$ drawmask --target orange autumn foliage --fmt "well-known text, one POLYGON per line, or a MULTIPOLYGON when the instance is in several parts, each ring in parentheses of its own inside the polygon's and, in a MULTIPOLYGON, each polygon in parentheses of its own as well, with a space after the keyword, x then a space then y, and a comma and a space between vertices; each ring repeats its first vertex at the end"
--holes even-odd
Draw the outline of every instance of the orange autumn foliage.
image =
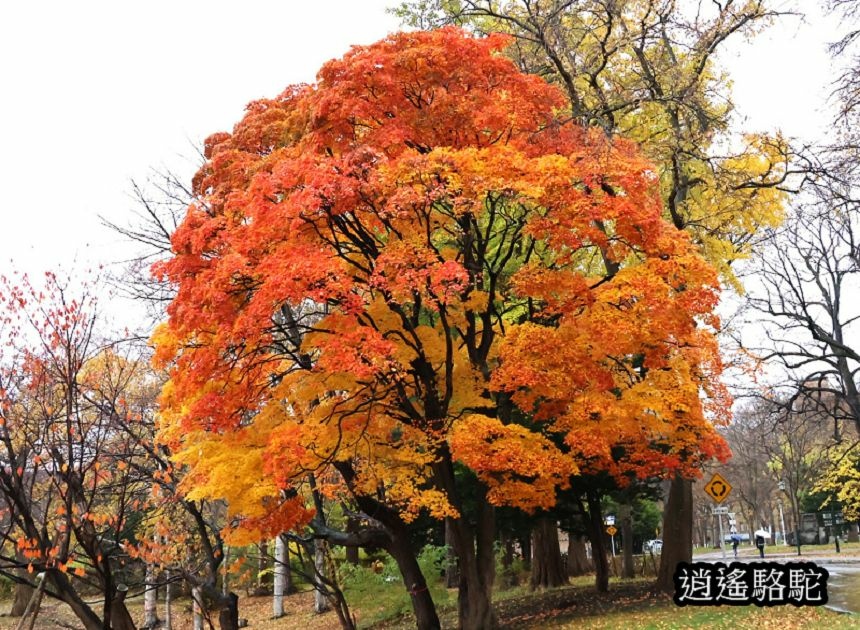
POLYGON ((633 144, 578 127, 562 117, 564 99, 556 88, 519 71, 498 52, 508 43, 502 35, 477 39, 451 28, 432 32, 397 34, 324 65, 314 86, 292 86, 277 98, 253 102, 233 132, 213 135, 206 141, 206 163, 193 181, 199 198, 173 236, 174 257, 156 270, 178 287, 168 323, 155 334, 157 361, 170 368, 171 380, 162 394, 162 435, 189 469, 196 496, 225 496, 255 535, 298 525, 312 514, 297 504, 307 472, 340 476, 329 492, 381 498, 408 520, 424 509, 437 517, 459 513, 449 489, 439 481, 457 459, 473 469, 489 488, 489 500, 530 510, 553 505, 554 491, 580 470, 601 469, 617 474, 666 475, 726 452, 711 423, 725 404, 711 314, 717 299, 717 276, 681 233, 662 219, 656 176, 633 144))

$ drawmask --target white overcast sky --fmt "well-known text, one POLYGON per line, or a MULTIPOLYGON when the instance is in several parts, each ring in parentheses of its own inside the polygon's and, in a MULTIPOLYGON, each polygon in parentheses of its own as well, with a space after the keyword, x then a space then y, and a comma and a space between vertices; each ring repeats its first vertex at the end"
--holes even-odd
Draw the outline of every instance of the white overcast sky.
MULTIPOLYGON (((231 129, 250 99, 277 95, 287 84, 312 80, 323 61, 344 54, 352 44, 371 44, 399 26, 384 10, 397 0, 249 0, 234 2, 186 0, 133 2, 78 0, 6 0, 0 3, 0 122, 2 129, 0 160, 0 274, 15 269, 32 272, 120 260, 128 247, 99 223, 99 214, 121 224, 133 206, 130 180, 144 181, 151 170, 167 167, 191 175, 193 150, 211 132, 231 129)), ((825 129, 827 116, 821 111, 831 75, 825 43, 835 37, 827 23, 788 18, 748 44, 736 45, 720 57, 733 78, 740 125, 751 130, 783 130, 787 135, 811 137, 825 129)), ((798 0, 813 12, 818 3, 798 0)))
POLYGON ((245 1, 149 0, 145 2, 41 0, 5 0, 0 3, 0 118, 2 129, 0 161, 0 274, 14 268, 31 272, 74 264, 77 269, 96 261, 108 263, 124 254, 118 238, 100 225, 98 214, 120 223, 132 206, 130 180, 144 180, 153 168, 167 167, 192 175, 194 150, 212 132, 231 129, 249 100, 276 95, 289 84, 312 80, 322 63, 347 51, 351 44, 370 44, 397 28, 397 19, 385 13, 386 0, 245 1))

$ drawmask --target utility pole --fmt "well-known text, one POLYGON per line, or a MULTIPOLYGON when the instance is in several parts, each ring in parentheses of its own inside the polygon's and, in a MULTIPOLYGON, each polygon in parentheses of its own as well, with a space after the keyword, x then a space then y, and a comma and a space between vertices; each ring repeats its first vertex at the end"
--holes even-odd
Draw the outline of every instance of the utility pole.
POLYGON ((714 507, 712 513, 718 517, 719 531, 719 544, 721 551, 722 557, 725 561, 726 555, 722 517, 723 514, 728 514, 728 507, 714 507))
POLYGON ((781 498, 778 498, 778 507, 780 518, 782 537, 782 541, 784 546, 788 546, 785 524, 784 517, 783 506, 781 498))

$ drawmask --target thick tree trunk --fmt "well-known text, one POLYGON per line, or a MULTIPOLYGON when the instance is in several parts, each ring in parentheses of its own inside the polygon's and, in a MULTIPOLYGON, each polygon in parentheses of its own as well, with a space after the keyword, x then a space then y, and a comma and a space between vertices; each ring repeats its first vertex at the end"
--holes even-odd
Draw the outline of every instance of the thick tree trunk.
POLYGON ((600 497, 596 491, 588 491, 587 496, 589 519, 590 535, 592 546, 592 557, 595 573, 595 585, 598 592, 608 592, 609 568, 605 542, 603 518, 600 503, 600 497))
POLYGON ((663 531, 663 544, 656 588, 667 593, 674 593, 673 575, 679 562, 692 562, 692 518, 693 514, 692 495, 692 481, 688 480, 676 475, 671 482, 664 512, 663 531))
POLYGON ((239 596, 230 591, 225 597, 224 605, 219 612, 219 626, 220 630, 238 630, 239 626, 238 617, 238 606, 239 596))
MULTIPOLYGON (((23 615, 34 594, 36 589, 29 584, 30 583, 16 583, 12 607, 10 612, 10 616, 15 617, 19 617, 23 615)), ((25 570, 18 570, 18 576, 23 580, 29 580, 30 577, 25 570)), ((16 560, 20 562, 22 567, 25 561, 24 556, 16 552, 16 560)))
POLYGON ((530 585, 532 590, 540 588, 550 588, 560 586, 567 582, 559 542, 557 525, 555 520, 546 516, 541 516, 535 523, 532 530, 533 551, 534 555, 532 563, 530 585))
POLYGON ((623 549, 622 578, 631 579, 635 576, 635 569, 633 553, 633 527, 631 509, 629 503, 621 506, 619 511, 621 524, 621 530, 623 549))
MULTIPOLYGON (((491 630, 497 627, 498 623, 491 601, 491 584, 487 583, 486 555, 479 555, 480 547, 476 549, 476 539, 468 522, 463 518, 449 519, 452 530, 452 540, 459 565, 458 601, 459 617, 459 629, 464 630, 491 630)), ((486 554, 486 540, 477 541, 481 543, 486 554)), ((486 522, 481 529, 486 536, 486 522)), ((479 503, 486 498, 478 497, 479 503)))
POLYGON ((491 603, 490 594, 483 582, 474 550, 464 548, 458 544, 458 557, 460 561, 460 576, 458 600, 459 616, 459 629, 464 630, 490 630, 498 627, 498 622, 491 603))
POLYGON ((486 500, 484 496, 480 496, 477 503, 477 516, 476 545, 478 568, 481 580, 488 593, 492 592, 495 579, 495 508, 486 500))
MULTIPOLYGON (((437 480, 445 491, 449 501, 461 515, 458 519, 447 519, 451 526, 452 537, 451 541, 459 563, 459 590, 458 599, 459 629, 464 630, 494 630, 499 625, 491 602, 491 589, 494 572, 494 563, 492 559, 492 546, 494 533, 493 509, 479 509, 478 514, 478 528, 476 533, 463 515, 463 511, 456 485, 453 462, 450 453, 446 452, 443 447, 439 461, 434 466, 434 472, 437 480)), ((489 506, 484 489, 476 497, 477 504, 489 506)))
POLYGON ((411 544, 405 525, 391 527, 391 541, 386 549, 396 561, 406 588, 410 596, 418 630, 438 630, 441 626, 431 595, 411 544))
POLYGON ((127 595, 127 588, 117 591, 111 603, 111 626, 112 630, 136 630, 136 626, 125 604, 125 599, 127 595))
POLYGON ((19 617, 23 615, 26 610, 27 606, 36 590, 31 585, 23 583, 17 583, 14 590, 14 597, 11 610, 9 614, 13 617, 19 617))
POLYGON ((848 524, 847 542, 860 542, 860 529, 857 522, 853 522, 848 524))
POLYGON ((37 588, 33 590, 32 594, 20 616, 21 618, 16 626, 15 630, 22 630, 28 627, 32 630, 35 626, 35 622, 38 616, 46 584, 46 578, 42 577, 37 588), (30 618, 29 624, 26 620, 30 618))
POLYGON ((282 536, 277 536, 275 543, 274 578, 273 595, 273 617, 278 618, 284 616, 284 596, 286 593, 287 570, 289 566, 289 562, 288 547, 282 536))
POLYGON ((568 543, 568 575, 572 577, 584 575, 592 570, 587 556, 584 537, 577 534, 570 533, 568 543))
POLYGON ((216 614, 218 619, 218 626, 220 630, 238 630, 239 600, 238 595, 231 591, 224 593, 223 588, 219 588, 216 580, 210 574, 210 579, 192 589, 194 630, 197 630, 197 624, 200 623, 200 630, 206 627, 211 627, 216 614))
POLYGON ((101 619, 94 613, 90 607, 80 601, 75 601, 71 602, 64 600, 69 606, 82 624, 85 630, 102 630, 103 626, 101 619))
POLYGON ((82 600, 74 588, 69 582, 65 575, 60 574, 56 571, 49 571, 46 579, 50 579, 54 590, 59 596, 72 610, 85 630, 102 630, 104 626, 102 620, 88 604, 82 600))

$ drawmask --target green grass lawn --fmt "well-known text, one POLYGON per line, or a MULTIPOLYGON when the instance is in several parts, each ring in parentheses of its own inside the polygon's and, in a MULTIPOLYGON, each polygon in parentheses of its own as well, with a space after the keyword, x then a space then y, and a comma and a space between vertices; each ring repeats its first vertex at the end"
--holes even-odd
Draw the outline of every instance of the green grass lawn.
MULTIPOLYGON (((674 630, 699 628, 720 629, 750 629, 771 628, 783 630, 826 628, 839 630, 860 627, 860 615, 846 615, 818 607, 775 606, 770 608, 721 606, 717 607, 677 607, 668 597, 656 596, 650 592, 651 580, 611 580, 610 593, 598 594, 593 590, 593 577, 575 578, 573 585, 534 593, 523 587, 498 591, 494 599, 496 610, 504 630, 524 629, 615 630, 674 630)), ((456 610, 453 596, 448 604, 438 607, 444 629, 456 627, 456 610)), ((409 615, 370 626, 390 630, 403 630, 414 627, 409 615)))
POLYGON ((692 628, 721 629, 749 629, 772 628, 782 630, 823 628, 840 630, 860 627, 860 616, 837 613, 823 608, 783 606, 763 608, 753 606, 735 607, 728 606, 710 607, 678 607, 668 600, 652 600, 633 603, 619 603, 616 609, 604 609, 598 614, 579 615, 572 611, 566 611, 556 616, 548 616, 521 627, 536 630, 540 628, 580 630, 676 630, 692 628))
MULTIPOLYGON (((822 608, 783 606, 762 609, 755 607, 677 607, 666 597, 654 596, 650 591, 651 580, 611 581, 610 593, 598 594, 594 590, 591 578, 575 578, 573 585, 541 592, 530 592, 526 586, 496 592, 495 605, 503 630, 525 629, 530 630, 629 630, 706 628, 711 629, 772 629, 780 630, 860 628, 860 615, 843 615, 822 608)), ((311 608, 312 592, 303 592, 286 598, 287 617, 271 620, 271 597, 243 597, 240 601, 240 616, 249 619, 249 627, 261 630, 337 630, 339 625, 333 613, 314 615, 311 608)), ((356 594, 351 609, 358 615, 359 627, 392 630, 413 630, 415 626, 400 597, 401 585, 387 584, 372 595, 373 588, 356 594)), ((42 630, 59 630, 78 627, 78 621, 65 606, 53 601, 46 601, 36 627, 42 630)), ((439 610, 443 628, 456 628, 456 592, 449 591, 441 598, 439 610)), ((190 603, 185 599, 174 602, 174 630, 191 630, 190 603)), ((0 616, 0 630, 14 630, 19 620, 0 616)), ((129 603, 132 614, 139 620, 142 616, 140 597, 129 603)), ((2 602, 3 608, 12 602, 2 602)))

